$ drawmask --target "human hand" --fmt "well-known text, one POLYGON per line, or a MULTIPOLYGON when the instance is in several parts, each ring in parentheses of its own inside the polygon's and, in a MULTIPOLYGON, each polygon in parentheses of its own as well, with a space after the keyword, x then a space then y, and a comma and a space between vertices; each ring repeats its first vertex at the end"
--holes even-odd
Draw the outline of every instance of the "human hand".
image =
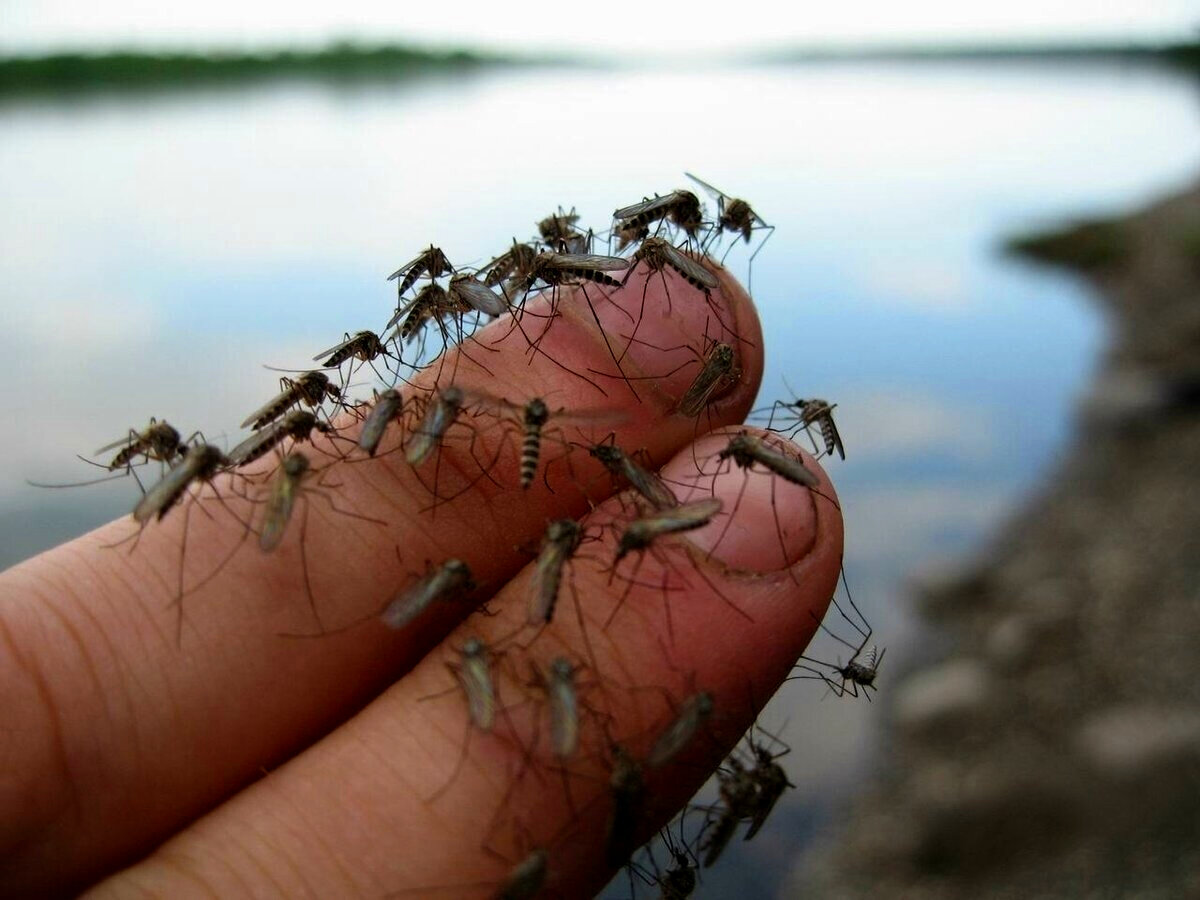
MULTIPOLYGON (((414 472, 386 437, 379 458, 335 469, 337 507, 389 523, 384 527, 337 512, 317 497, 308 500, 302 553, 297 522, 273 554, 242 543, 246 531, 218 504, 193 500, 146 528, 134 553, 111 547, 135 527, 122 519, 0 575, 0 683, 5 686, 6 713, 0 741, 0 893, 45 895, 94 885, 96 895, 459 896, 492 894, 531 847, 546 848, 548 895, 589 896, 613 874, 606 857, 611 738, 641 758, 672 717, 663 692, 678 701, 701 688, 716 698, 703 734, 648 779, 639 843, 681 807, 740 737, 806 646, 835 588, 841 558, 842 526, 832 487, 809 456, 804 463, 822 479, 814 493, 761 472, 713 466, 723 439, 696 433, 744 421, 761 380, 763 339, 749 298, 725 272, 709 306, 698 292, 670 274, 670 309, 658 277, 637 273, 607 301, 588 293, 618 355, 639 315, 638 335, 621 364, 631 382, 586 373, 613 370, 612 355, 581 296, 568 291, 536 355, 503 318, 480 333, 467 358, 448 357, 441 379, 513 398, 548 396, 556 407, 613 410, 617 445, 646 451, 683 499, 715 492, 725 512, 705 528, 671 539, 669 550, 631 560, 612 578, 615 535, 587 545, 569 574, 585 626, 565 589, 553 622, 525 650, 507 645, 495 674, 504 715, 492 734, 473 731, 460 769, 468 712, 448 667, 471 635, 494 644, 521 631, 532 576, 528 552, 553 518, 572 517, 592 526, 624 515, 611 483, 588 461, 552 470, 554 491, 515 487, 516 447, 502 447, 490 481, 456 445, 439 454, 441 497, 474 480, 473 487, 428 511, 431 462, 414 472), (543 765, 546 725, 529 686, 528 656, 542 668, 556 654, 578 662, 588 682, 579 756, 557 772, 543 765), (467 561, 493 616, 469 616, 469 604, 443 603, 397 632, 370 615, 425 569, 451 556, 467 561), (734 334, 740 380, 695 420, 672 412, 696 374, 695 356, 715 311, 734 334), (328 627, 363 624, 313 640, 280 636, 311 629, 304 578, 328 627), (186 528, 182 639, 177 639, 177 579, 186 528), (607 397, 562 365, 603 385, 607 397), (227 558, 215 577, 192 589, 227 558)), ((491 460, 503 429, 480 430, 478 459, 491 460)), ((229 510, 245 520, 262 512, 224 490, 229 510)))

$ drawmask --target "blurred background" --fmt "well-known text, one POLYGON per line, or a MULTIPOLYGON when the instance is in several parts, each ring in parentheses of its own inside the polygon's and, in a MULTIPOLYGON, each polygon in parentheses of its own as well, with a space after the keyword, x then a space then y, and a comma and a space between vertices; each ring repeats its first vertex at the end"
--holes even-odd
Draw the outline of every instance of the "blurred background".
MULTIPOLYGON (((881 890, 1007 896, 1009 870, 947 863, 991 856, 989 842, 911 847, 871 816, 873 803, 904 821, 905 779, 936 771, 938 755, 986 754, 1004 721, 961 719, 962 709, 994 703, 997 678, 1025 679, 1076 703, 1056 674, 963 661, 971 639, 985 640, 979 573, 1015 558, 1008 595, 1023 595, 1018 534, 1043 517, 1048 494, 1092 483, 1074 474, 1102 426, 1125 435, 1126 417, 1079 416, 1077 401, 1097 383, 1135 413, 1170 408, 1196 369, 1196 343, 1171 354, 1170 380, 1151 377, 1161 356, 1131 351, 1130 317, 1177 332, 1154 302, 1196 295, 1200 232, 1192 204, 1161 228, 1195 228, 1185 273, 1143 301, 1126 222, 1151 201, 1192 184, 1200 161, 1198 18, 1193 2, 1015 2, 986 7, 921 0, 778 12, 778 4, 640 7, 636 13, 527 4, 350 2, 301 13, 285 3, 107 4, 0 0, 0 306, 10 385, 0 473, 0 565, 9 565, 129 510, 134 484, 48 491, 25 482, 76 482, 95 473, 77 459, 155 416, 218 439, 274 389, 277 377, 261 364, 300 367, 347 331, 378 327, 395 303, 385 276, 432 240, 458 265, 483 264, 561 204, 601 231, 614 208, 686 185, 684 169, 749 202, 777 231, 753 263, 753 289, 769 339, 762 404, 797 393, 833 400, 849 459, 829 463, 847 515, 846 579, 887 654, 874 704, 830 696, 818 681, 791 683, 766 711, 764 726, 786 729, 792 791, 768 828, 704 875, 700 896, 844 896, 881 890), (1045 244, 1045 234, 1081 218, 1106 223, 1078 244, 1045 244), (973 612, 974 632, 927 612, 952 595, 973 612), (1115 283, 1124 305, 1104 301, 1115 283)), ((979 773, 943 774, 922 789, 944 805, 979 773)), ((1075 881, 1034 881, 1052 894, 1073 884, 1109 885, 1091 854, 1075 881)), ((1147 516, 1196 484, 1185 469, 1147 502, 1147 516)), ((1200 725, 1174 717, 1162 728, 1195 754, 1200 725)), ((1095 709, 1113 698, 1076 666, 1074 676, 1095 709)), ((1161 693, 1153 679, 1128 676, 1109 692, 1161 693)), ((1095 484, 1137 481, 1115 458, 1095 484)), ((1087 635, 1052 632, 1052 660, 1087 635)), ((1157 449, 1168 459, 1188 459, 1177 434, 1157 449)), ((1136 232, 1137 247, 1159 246, 1154 224, 1136 232)), ((1016 834, 1042 795, 1012 814, 1016 834)), ((1184 534, 1176 509, 1158 537, 1184 534)), ((729 264, 745 275, 748 254, 737 248, 729 264)), ((1196 600, 1194 581, 1180 577, 1176 589, 1196 600)), ((813 655, 836 660, 841 648, 826 644, 813 655)))

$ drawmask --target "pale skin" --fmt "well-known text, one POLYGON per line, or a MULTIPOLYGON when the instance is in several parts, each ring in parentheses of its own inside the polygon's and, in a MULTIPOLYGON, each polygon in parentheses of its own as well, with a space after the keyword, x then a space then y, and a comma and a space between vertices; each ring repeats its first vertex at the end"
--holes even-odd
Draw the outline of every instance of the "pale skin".
MULTIPOLYGON (((571 516, 593 529, 622 512, 611 481, 596 468, 551 467, 552 494, 538 480, 526 493, 515 487, 517 441, 505 427, 480 431, 475 455, 495 462, 493 481, 479 478, 462 440, 414 473, 387 435, 375 461, 337 465, 329 491, 340 508, 387 524, 342 515, 317 498, 309 501, 305 549, 320 616, 327 628, 362 623, 320 639, 282 636, 316 631, 303 586, 298 529, 267 555, 252 540, 228 557, 246 531, 218 502, 182 505, 145 529, 134 552, 110 547, 137 527, 127 517, 0 574, 0 676, 6 708, 0 736, 0 895, 63 895, 90 888, 96 896, 488 896, 535 845, 549 853, 546 896, 588 896, 613 874, 604 861, 611 755, 601 729, 643 755, 670 718, 670 702, 703 686, 716 701, 704 733, 678 759, 648 775, 644 838, 681 806, 740 736, 804 650, 835 588, 842 554, 842 523, 830 481, 809 456, 823 496, 738 469, 698 478, 728 439, 704 432, 734 429, 749 412, 761 378, 763 338, 750 299, 724 272, 711 308, 700 294, 670 274, 671 314, 657 275, 651 279, 637 339, 621 363, 639 397, 618 377, 588 376, 608 394, 551 362, 566 359, 577 372, 616 370, 586 303, 568 290, 538 355, 501 319, 457 367, 455 382, 520 400, 543 395, 552 409, 603 408, 611 424, 586 430, 595 441, 614 430, 619 446, 644 451, 681 495, 717 493, 736 514, 674 541, 664 558, 687 578, 687 590, 662 592, 663 560, 645 556, 630 587, 634 553, 611 578, 615 533, 591 542, 569 576, 585 626, 566 590, 552 624, 524 651, 510 651, 497 681, 510 710, 492 735, 473 734, 460 771, 467 707, 448 668, 470 636, 493 643, 521 629, 532 575, 528 562, 549 519, 571 516), (522 771, 528 745, 545 731, 525 657, 541 666, 561 653, 584 665, 590 707, 568 797, 557 773, 522 771), (470 603, 442 603, 400 631, 389 631, 371 614, 431 565, 455 555, 467 562, 480 586, 470 603), (735 331, 740 378, 697 421, 672 412, 694 376, 705 330, 723 340, 735 331), (435 466, 441 495, 475 484, 429 513, 435 466), (186 520, 183 618, 174 602, 186 520), (466 617, 485 598, 491 615, 466 617), (227 556, 218 574, 192 591, 227 556)), ((587 292, 619 356, 642 304, 643 272, 605 301, 594 287, 587 292)), ((217 481, 234 515, 250 520, 261 513, 217 481)))

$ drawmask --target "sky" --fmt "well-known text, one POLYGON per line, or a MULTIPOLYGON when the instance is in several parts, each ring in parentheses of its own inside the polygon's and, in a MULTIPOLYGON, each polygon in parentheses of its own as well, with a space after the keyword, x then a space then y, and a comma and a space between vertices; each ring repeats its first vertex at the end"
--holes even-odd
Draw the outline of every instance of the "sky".
POLYGON ((1009 0, 985 5, 958 0, 871 0, 845 3, 744 0, 734 3, 581 4, 483 0, 354 0, 312 5, 276 0, 206 0, 202 3, 165 3, 160 0, 107 0, 100 4, 75 0, 0 0, 0 51, 8 54, 52 49, 127 45, 178 47, 316 45, 340 38, 466 46, 542 54, 571 51, 679 57, 693 51, 732 51, 800 45, 1002 41, 1167 40, 1197 35, 1200 13, 1196 0, 1009 0))

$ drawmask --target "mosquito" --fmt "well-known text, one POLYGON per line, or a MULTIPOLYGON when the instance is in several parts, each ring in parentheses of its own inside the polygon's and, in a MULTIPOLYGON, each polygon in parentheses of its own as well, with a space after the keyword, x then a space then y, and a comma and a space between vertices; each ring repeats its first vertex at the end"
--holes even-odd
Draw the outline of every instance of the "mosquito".
POLYGON ((179 463, 169 469, 165 476, 144 495, 133 510, 133 518, 143 526, 153 519, 161 520, 180 499, 192 483, 212 481, 216 474, 230 465, 229 461, 221 450, 210 444, 201 444, 190 449, 179 463))
MULTIPOLYGON (((420 421, 410 434, 405 448, 406 460, 415 469, 421 466, 435 449, 439 449, 434 470, 432 488, 425 484, 435 499, 434 505, 451 500, 472 487, 478 479, 473 480, 456 493, 449 496, 442 496, 438 489, 442 455, 440 451, 450 430, 461 418, 469 403, 482 398, 485 403, 497 403, 496 399, 473 391, 469 393, 455 384, 451 384, 427 399, 420 421)), ((481 473, 479 477, 486 477, 498 484, 489 472, 503 450, 503 443, 498 447, 495 456, 489 461, 480 460, 476 453, 476 441, 479 434, 471 428, 471 436, 468 451, 481 473)))
POLYGON ((865 650, 873 634, 872 628, 850 593, 843 566, 841 573, 841 580, 846 592, 846 601, 854 617, 849 614, 835 595, 832 599, 832 604, 839 614, 859 635, 860 641, 855 644, 838 635, 823 622, 817 621, 818 629, 851 651, 850 660, 846 665, 830 663, 803 655, 800 658, 813 665, 798 663, 796 667, 812 674, 792 677, 788 680, 820 678, 840 697, 848 692, 857 699, 859 686, 864 687, 863 694, 870 700, 869 689, 873 691, 878 667, 886 650, 877 654, 875 647, 865 650), (823 669, 834 672, 842 678, 841 683, 837 685, 823 669))
MULTIPOLYGON (((795 788, 777 760, 791 751, 786 747, 779 753, 772 753, 769 747, 756 741, 751 737, 749 741, 755 764, 749 775, 756 783, 757 790, 753 799, 748 805, 747 814, 750 819, 750 825, 742 838, 748 842, 756 835, 768 818, 785 791, 789 788, 795 788)), ((772 738, 775 742, 782 743, 776 738, 772 738)))
MULTIPOLYGON (((621 560, 631 552, 645 550, 654 553, 654 542, 663 536, 692 530, 708 525, 723 507, 720 497, 708 497, 703 499, 679 505, 668 510, 656 511, 628 522, 620 535, 614 561, 610 570, 610 580, 615 575, 621 560)), ((628 587, 613 607, 604 625, 605 630, 611 625, 637 581, 636 577, 644 561, 644 554, 638 560, 628 579, 628 587)), ((753 622, 752 618, 726 597, 697 567, 695 572, 723 602, 740 615, 753 622)), ((655 557, 664 567, 662 588, 666 591, 669 572, 679 572, 667 557, 656 553, 655 557)), ((670 603, 666 602, 667 627, 673 641, 673 623, 671 618, 670 603)))
MULTIPOLYGON (((799 399, 789 402, 776 400, 772 405, 767 429, 788 433, 793 440, 797 433, 802 430, 811 438, 811 427, 817 425, 827 456, 836 452, 843 461, 845 457, 844 445, 832 414, 838 404, 830 404, 824 399, 799 399), (780 429, 773 428, 775 415, 781 410, 783 416, 790 417, 780 429)), ((818 449, 814 441, 814 453, 818 449)))
MULTIPOLYGON (((489 315, 497 315, 507 308, 504 301, 483 285, 465 275, 454 278, 448 291, 434 281, 422 288, 408 305, 398 308, 386 327, 390 327, 398 321, 404 319, 392 336, 407 344, 422 334, 423 327, 431 321, 437 325, 443 348, 448 348, 452 342, 457 343, 461 353, 485 371, 491 372, 486 366, 469 355, 462 345, 467 335, 466 316, 473 312, 485 312, 489 315), (454 322, 453 335, 443 320, 448 318, 454 322)), ((434 358, 443 358, 440 349, 434 358)), ((425 347, 423 339, 418 358, 425 347)))
POLYGON ((739 823, 750 815, 757 795, 757 784, 751 772, 735 757, 730 757, 726 763, 728 770, 718 770, 719 792, 722 806, 715 823, 710 821, 706 827, 700 849, 704 856, 703 864, 706 869, 715 864, 733 836, 739 823), (708 825, 716 826, 708 833, 708 825))
POLYGON ((389 425, 403 416, 405 402, 401 392, 393 388, 389 388, 377 396, 359 434, 358 446, 373 457, 389 425))
POLYGON ((410 439, 406 449, 406 458, 409 464, 415 467, 421 465, 441 442, 449 428, 455 422, 467 403, 466 395, 462 389, 453 384, 439 392, 430 400, 422 420, 410 439))
POLYGON ((630 259, 630 265, 623 283, 627 282, 639 263, 644 263, 651 273, 660 273, 668 267, 674 270, 690 284, 706 294, 719 286, 719 278, 698 261, 663 238, 659 237, 648 237, 641 244, 639 248, 630 259))
POLYGON ((801 459, 789 456, 770 446, 764 440, 744 432, 733 435, 726 447, 719 451, 718 456, 720 460, 732 459, 739 468, 748 469, 757 463, 777 475, 799 486, 810 488, 817 488, 820 480, 813 472, 805 467, 801 459))
MULTIPOLYGON (((710 550, 710 554, 716 551, 731 526, 749 483, 750 474, 756 464, 792 484, 806 488, 818 494, 819 480, 816 474, 805 467, 802 459, 791 456, 768 444, 760 438, 745 432, 740 432, 731 436, 726 446, 716 454, 719 461, 717 470, 713 474, 713 487, 722 470, 720 464, 728 460, 746 473, 734 504, 733 510, 722 531, 710 550)), ((798 577, 789 565, 789 556, 786 538, 780 524, 776 504, 776 485, 773 479, 770 486, 772 508, 777 536, 784 564, 794 580, 798 577)))
MULTIPOLYGON (((664 874, 660 868, 649 843, 645 849, 646 857, 654 869, 648 873, 644 864, 630 863, 630 872, 635 874, 645 883, 659 888, 659 900, 688 900, 693 894, 697 886, 697 863, 687 846, 683 834, 682 817, 680 823, 680 836, 677 844, 668 826, 660 830, 658 837, 672 858, 672 864, 664 874)), ((636 895, 631 878, 631 892, 636 895)))
POLYGON ((185 456, 192 442, 201 436, 199 432, 194 433, 187 441, 182 441, 177 430, 165 421, 160 422, 151 416, 149 426, 140 433, 130 428, 127 437, 110 443, 94 452, 100 454, 118 447, 122 448, 108 464, 99 463, 82 456, 77 457, 82 461, 110 472, 120 469, 126 470, 118 475, 110 475, 87 481, 57 484, 28 481, 31 486, 46 488, 64 488, 88 486, 132 475, 144 494, 145 489, 134 468, 155 459, 169 467, 185 456), (140 455, 142 462, 136 461, 140 455))
POLYGON ((680 502, 661 479, 641 466, 628 454, 615 444, 615 432, 603 442, 588 447, 589 454, 603 464, 610 474, 617 479, 625 479, 655 510, 665 511, 678 506, 680 502))
POLYGON ((620 745, 614 745, 612 749, 614 758, 610 781, 612 804, 607 830, 605 857, 608 864, 614 868, 624 865, 636 847, 637 831, 641 822, 645 801, 645 784, 641 764, 620 745))
POLYGON ((591 231, 585 233, 576 228, 579 217, 573 206, 569 213, 564 213, 560 205, 557 212, 539 221, 537 227, 542 240, 547 246, 560 253, 581 254, 590 252, 592 237, 591 231))
POLYGON ((123 448, 113 458, 106 468, 110 470, 129 468, 138 456, 142 456, 147 460, 156 460, 170 465, 179 457, 184 457, 188 448, 187 442, 182 441, 179 432, 165 420, 161 422, 151 417, 147 428, 140 432, 131 429, 126 437, 107 444, 95 451, 97 455, 119 447, 123 448))
POLYGON ((696 867, 688 852, 672 844, 668 839, 665 843, 672 856, 673 863, 666 873, 657 879, 660 890, 660 900, 688 900, 693 894, 697 885, 696 867))
POLYGON ((669 313, 671 310, 671 298, 664 270, 669 267, 675 271, 688 283, 703 292, 708 303, 712 306, 711 291, 719 286, 719 279, 698 261, 677 248, 665 239, 657 236, 645 238, 638 249, 630 259, 630 265, 621 284, 626 284, 640 263, 644 263, 648 271, 643 287, 639 316, 621 357, 626 354, 633 342, 644 316, 647 292, 651 277, 656 273, 660 276, 667 299, 669 313))
POLYGON ((400 592, 386 607, 381 615, 382 620, 388 627, 398 630, 416 619, 437 599, 455 600, 472 591, 476 588, 468 564, 452 557, 400 592))
POLYGON ((701 691, 687 698, 684 702, 675 718, 657 739, 646 760, 646 765, 651 768, 659 768, 675 757, 691 740, 713 711, 713 697, 708 691, 701 691))
POLYGON ((617 221, 614 230, 618 237, 618 250, 635 241, 648 237, 650 224, 666 219, 684 230, 690 238, 695 239, 698 231, 703 224, 703 214, 699 199, 694 193, 686 190, 678 190, 664 196, 656 196, 614 211, 613 218, 617 221))
POLYGON ((489 262, 483 269, 485 287, 495 287, 510 279, 517 281, 527 278, 532 269, 539 252, 538 245, 517 242, 514 237, 512 248, 489 262))
POLYGON ((466 308, 493 317, 498 317, 509 309, 508 302, 474 276, 466 273, 461 273, 450 278, 447 294, 451 301, 460 308, 466 308))
POLYGON ((714 396, 724 392, 734 385, 740 376, 740 371, 735 364, 735 354, 732 346, 715 340, 705 355, 701 370, 678 403, 676 412, 688 418, 698 417, 714 396))
MULTIPOLYGON (((186 455, 165 474, 162 479, 147 491, 133 510, 133 518, 139 525, 139 530, 119 543, 132 539, 135 548, 143 530, 151 519, 161 521, 172 508, 177 505, 193 484, 210 483, 219 473, 228 469, 231 463, 221 450, 210 444, 202 443, 188 449, 186 455)), ((183 584, 186 555, 188 525, 193 504, 185 505, 179 560, 178 580, 175 601, 179 608, 176 631, 177 644, 182 638, 182 600, 185 593, 183 584)), ((201 583, 205 583, 217 573, 232 556, 232 551, 201 583)), ((234 519, 245 525, 217 494, 217 498, 234 519)), ((233 552, 242 544, 239 540, 233 552)))
POLYGON ((327 398, 338 402, 342 396, 341 391, 330 382, 328 376, 319 371, 308 371, 293 379, 285 376, 279 379, 280 393, 249 416, 241 423, 241 427, 251 427, 256 430, 261 428, 283 415, 289 408, 302 402, 313 408, 320 406, 327 398))
POLYGON ((746 244, 750 243, 754 231, 766 231, 765 236, 752 253, 749 259, 751 270, 754 259, 773 234, 775 227, 768 224, 759 216, 745 200, 733 198, 690 173, 684 174, 701 187, 717 201, 718 209, 718 216, 713 235, 716 240, 723 231, 740 234, 746 244))
MULTIPOLYGON (((522 489, 529 489, 537 474, 541 457, 546 427, 551 421, 580 423, 599 420, 611 422, 621 417, 618 411, 597 409, 573 412, 562 409, 552 411, 542 398, 534 397, 521 406, 504 399, 481 395, 485 401, 496 407, 507 410, 519 417, 522 434, 522 441, 519 462, 519 482, 522 489)), ((550 490, 548 466, 543 475, 543 481, 550 490)))
POLYGON ((452 272, 453 268, 442 250, 431 244, 429 248, 388 276, 388 281, 400 279, 398 287, 398 296, 402 296, 423 274, 433 279, 452 272))
MULTIPOLYGON (((385 380, 383 375, 374 367, 374 360, 380 357, 400 359, 391 354, 381 339, 374 331, 362 330, 352 335, 346 331, 342 342, 314 356, 313 360, 321 363, 324 368, 338 368, 348 360, 357 360, 372 367, 376 374, 381 380, 385 380)), ((349 377, 354 376, 352 367, 349 377)), ((394 373, 399 377, 399 372, 394 373)))
MULTIPOLYGON (((567 565, 573 561, 579 548, 585 539, 585 528, 575 520, 565 518, 550 522, 542 539, 531 578, 525 626, 543 630, 552 620, 562 591, 562 585, 567 565)), ((571 586, 576 619, 587 656, 594 671, 598 665, 588 634, 579 597, 572 581, 571 586)))
POLYGON ((321 420, 311 411, 294 408, 285 415, 253 433, 228 453, 228 462, 234 466, 244 466, 260 458, 279 445, 287 438, 291 438, 294 443, 311 439, 311 434, 314 429, 323 434, 332 435, 336 434, 336 428, 321 420))
POLYGON ((551 522, 543 538, 541 549, 535 562, 526 623, 537 628, 551 622, 559 596, 565 567, 578 549, 584 537, 584 527, 572 519, 560 519, 551 522))
MULTIPOLYGON (((590 282, 612 288, 619 288, 622 283, 606 273, 628 269, 630 261, 620 257, 586 254, 567 254, 544 251, 535 256, 527 272, 509 283, 514 292, 523 295, 518 305, 524 310, 525 299, 539 280, 551 289, 550 306, 545 327, 536 339, 530 339, 518 317, 514 317, 513 323, 522 333, 533 352, 542 352, 540 345, 558 313, 558 287, 579 284, 581 293, 614 363, 636 398, 636 391, 621 369, 619 359, 600 320, 584 282, 590 282)), ((587 381, 603 393, 603 389, 590 379, 547 355, 551 362, 587 381)), ((617 308, 632 321, 632 317, 619 306, 617 308)))
POLYGON ((818 676, 827 683, 837 696, 841 697, 848 693, 856 699, 859 695, 859 687, 863 689, 862 694, 870 701, 868 690, 877 690, 874 685, 878 668, 887 650, 879 651, 875 645, 865 653, 860 649, 845 666, 822 662, 806 657, 801 658, 829 668, 841 678, 841 682, 836 685, 826 673, 799 663, 798 668, 814 673, 814 676, 792 676, 799 678, 818 676))
MULTIPOLYGON (((462 745, 462 751, 448 781, 435 791, 425 802, 433 803, 455 782, 468 754, 472 728, 489 734, 494 726, 497 711, 496 690, 492 675, 492 652, 480 639, 473 637, 467 640, 460 653, 460 661, 456 663, 446 663, 467 701, 468 713, 467 729, 462 745)), ((433 699, 443 694, 435 694, 421 699, 433 699)))
POLYGON ((453 301, 445 289, 434 281, 422 288, 409 303, 398 308, 385 327, 390 328, 400 321, 396 334, 403 343, 410 343, 426 323, 452 314, 469 312, 469 308, 457 301, 453 301))
POLYGON ((635 519, 626 526, 620 537, 616 555, 617 562, 632 551, 648 548, 654 540, 664 535, 689 531, 705 526, 721 511, 723 504, 720 498, 709 497, 635 519))
MULTIPOLYGON (((335 512, 382 526, 388 523, 340 508, 331 497, 319 490, 321 486, 332 487, 336 485, 322 485, 320 481, 302 491, 302 483, 314 474, 310 460, 303 453, 293 452, 283 457, 271 482, 265 502, 263 517, 259 535, 259 547, 264 552, 274 552, 284 537, 298 500, 305 500, 308 492, 322 497, 335 512)), ((324 627, 319 614, 309 575, 306 546, 308 507, 306 503, 301 516, 299 542, 301 566, 305 588, 313 618, 323 632, 324 627)))

